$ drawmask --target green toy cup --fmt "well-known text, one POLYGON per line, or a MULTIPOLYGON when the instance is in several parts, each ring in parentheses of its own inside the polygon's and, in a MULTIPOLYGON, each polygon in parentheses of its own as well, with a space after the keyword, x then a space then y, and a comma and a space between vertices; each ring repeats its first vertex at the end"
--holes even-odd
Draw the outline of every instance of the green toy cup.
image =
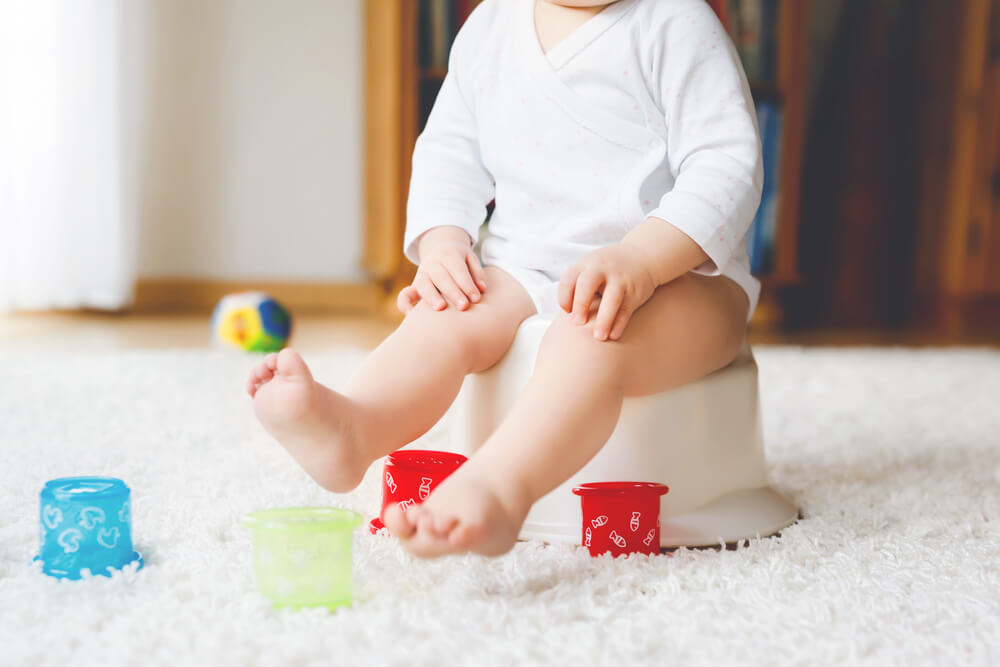
POLYGON ((362 522, 361 515, 349 510, 320 507, 296 507, 253 511, 243 519, 243 525, 251 530, 253 542, 253 565, 257 589, 263 595, 273 601, 276 607, 326 607, 333 609, 352 602, 352 530, 362 522))

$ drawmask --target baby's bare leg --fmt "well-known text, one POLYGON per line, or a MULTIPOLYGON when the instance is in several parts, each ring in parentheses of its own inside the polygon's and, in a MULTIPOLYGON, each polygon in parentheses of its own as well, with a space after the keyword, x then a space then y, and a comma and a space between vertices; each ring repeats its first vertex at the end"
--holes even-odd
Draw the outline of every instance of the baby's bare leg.
POLYGON ((503 553, 512 546, 531 504, 569 478, 600 450, 616 426, 623 398, 659 392, 697 379, 729 363, 737 354, 744 336, 747 301, 741 289, 728 279, 687 275, 659 288, 650 300, 635 313, 619 343, 595 341, 590 325, 574 325, 565 314, 558 317, 544 338, 533 376, 506 419, 471 460, 439 486, 424 503, 405 515, 387 512, 386 523, 418 555, 431 556, 449 552, 471 550, 487 554, 503 553))
POLYGON ((343 492, 355 487, 372 461, 411 442, 435 424, 454 400, 467 373, 481 371, 495 364, 508 350, 520 322, 535 311, 526 291, 504 271, 487 267, 487 287, 480 302, 461 312, 451 306, 439 312, 419 303, 392 334, 368 357, 342 394, 315 382, 301 358, 290 349, 269 358, 252 374, 248 388, 254 399, 255 412, 262 423, 319 484, 332 491, 343 492))
POLYGON ((344 391, 368 423, 367 434, 377 443, 378 457, 394 450, 420 437, 437 422, 454 400, 467 374, 484 370, 494 365, 509 349, 520 322, 534 313, 534 306, 525 290, 504 271, 487 266, 487 288, 480 302, 461 312, 450 306, 444 311, 435 311, 421 303, 408 315, 400 326, 367 359, 344 391))

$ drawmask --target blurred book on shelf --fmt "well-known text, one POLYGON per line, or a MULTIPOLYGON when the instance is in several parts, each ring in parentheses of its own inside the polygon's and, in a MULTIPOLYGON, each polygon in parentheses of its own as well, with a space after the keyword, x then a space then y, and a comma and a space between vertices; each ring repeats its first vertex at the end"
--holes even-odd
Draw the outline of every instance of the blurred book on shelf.
POLYGON ((778 42, 779 0, 707 0, 735 45, 754 94, 764 162, 764 181, 761 202, 746 238, 752 273, 758 276, 768 275, 775 270, 775 252, 779 231, 779 205, 781 193, 780 173, 783 145, 784 111, 782 107, 782 90, 778 80, 778 42))
POLYGON ((747 235, 747 248, 749 253, 751 270, 755 275, 763 275, 769 273, 774 267, 774 254, 778 230, 778 218, 781 182, 780 177, 783 119, 783 113, 780 107, 772 102, 762 101, 757 103, 757 114, 761 137, 764 168, 764 178, 761 202, 747 235))
POLYGON ((775 83, 777 76, 777 45, 779 10, 779 0, 708 0, 709 5, 713 8, 736 46, 748 78, 753 83, 768 84, 775 83))
POLYGON ((418 63, 428 76, 435 78, 442 78, 446 72, 450 48, 461 25, 475 7, 482 0, 418 0, 418 63))
POLYGON ((418 129, 424 127, 442 83, 447 73, 448 60, 451 46, 460 28, 471 12, 483 0, 417 0, 417 62, 419 66, 417 86, 418 90, 418 129))

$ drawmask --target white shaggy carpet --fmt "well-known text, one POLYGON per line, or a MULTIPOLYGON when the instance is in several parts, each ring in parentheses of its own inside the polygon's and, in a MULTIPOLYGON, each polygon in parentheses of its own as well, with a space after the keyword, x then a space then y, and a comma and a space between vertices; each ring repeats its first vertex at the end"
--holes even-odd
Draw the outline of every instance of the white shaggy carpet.
MULTIPOLYGON (((242 385, 253 358, 208 350, 49 355, 0 351, 0 665, 398 665, 873 664, 1000 664, 1000 352, 987 350, 824 349, 759 348, 766 434, 774 485, 800 503, 805 518, 778 538, 752 542, 735 551, 681 550, 671 556, 591 559, 579 548, 520 543, 508 556, 491 561, 469 556, 424 563, 410 558, 394 542, 357 531, 355 542, 355 605, 339 610, 275 611, 252 590, 248 537, 238 519, 253 508, 306 504, 340 504, 370 517, 380 502, 376 467, 357 492, 337 498, 318 489, 254 423, 242 385), (133 488, 136 542, 148 565, 141 571, 75 583, 55 582, 27 566, 36 548, 38 491, 48 478, 79 474, 119 475, 133 488)), ((321 378, 338 387, 359 362, 359 350, 336 350, 309 358, 321 378)), ((432 448, 446 422, 425 439, 432 448)))

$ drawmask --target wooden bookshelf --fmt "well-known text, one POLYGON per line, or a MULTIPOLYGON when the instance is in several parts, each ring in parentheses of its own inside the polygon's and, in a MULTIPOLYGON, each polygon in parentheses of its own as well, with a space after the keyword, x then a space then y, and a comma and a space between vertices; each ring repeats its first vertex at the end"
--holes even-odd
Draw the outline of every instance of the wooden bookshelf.
POLYGON ((923 39, 927 45, 920 66, 927 74, 923 93, 936 102, 923 111, 920 131, 923 160, 919 176, 917 229, 914 273, 915 321, 951 335, 980 330, 1000 331, 1000 0, 966 0, 953 6, 929 3, 922 14, 923 39))
MULTIPOLYGON (((366 192, 367 212, 365 266, 383 289, 386 313, 393 312, 395 293, 412 280, 414 269, 402 254, 405 219, 405 206, 413 145, 447 71, 444 66, 420 64, 419 4, 418 0, 380 0, 365 3, 367 128, 366 133, 366 192)), ((777 233, 775 240, 772 271, 762 278, 764 291, 757 321, 773 323, 781 318, 774 295, 781 288, 796 284, 800 279, 798 262, 799 192, 806 119, 807 80, 806 73, 809 0, 780 0, 777 28, 776 80, 750 82, 755 97, 780 104, 783 115, 777 233)), ((470 11, 478 1, 459 3, 470 11)))
POLYGON ((781 188, 778 211, 778 231, 775 246, 775 261, 772 274, 763 277, 766 295, 775 288, 799 283, 798 244, 801 173, 805 136, 807 105, 807 63, 808 0, 783 0, 779 7, 778 38, 778 70, 777 91, 784 113, 781 159, 781 188))
POLYGON ((808 0, 780 0, 777 30, 778 49, 776 82, 768 83, 751 81, 751 88, 756 100, 764 99, 779 104, 784 114, 781 150, 780 190, 778 204, 778 219, 771 272, 759 277, 762 284, 761 298, 752 324, 767 327, 779 326, 783 318, 780 302, 781 290, 799 284, 801 280, 798 249, 799 239, 801 176, 805 140, 808 88, 806 65, 808 58, 808 0))

